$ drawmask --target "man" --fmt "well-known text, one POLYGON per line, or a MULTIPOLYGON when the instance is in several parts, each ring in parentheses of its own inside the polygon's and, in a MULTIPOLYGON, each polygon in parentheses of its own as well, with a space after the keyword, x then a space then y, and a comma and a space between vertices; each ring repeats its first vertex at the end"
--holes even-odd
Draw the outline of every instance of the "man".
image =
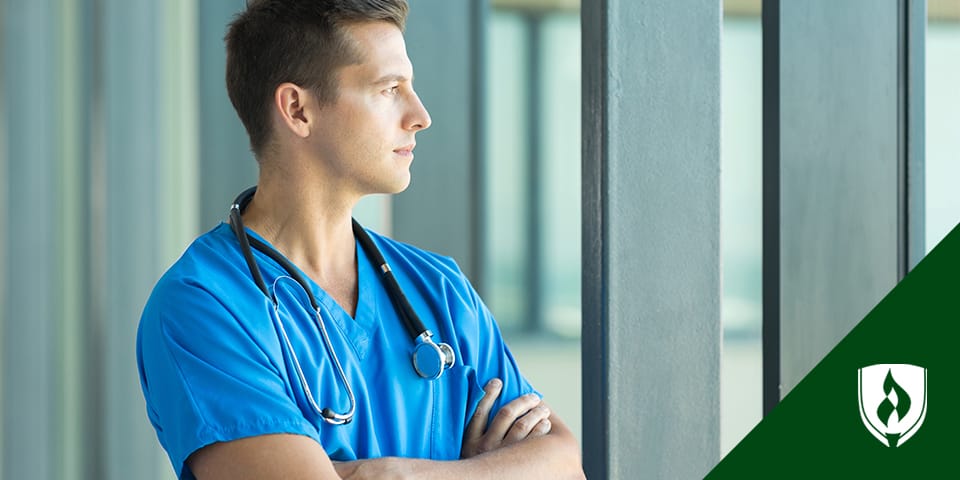
POLYGON ((450 260, 353 226, 350 212, 362 195, 401 192, 409 183, 416 133, 430 126, 430 118, 413 89, 413 73, 402 35, 407 9, 406 0, 258 0, 235 19, 227 34, 227 84, 230 97, 248 132, 260 171, 256 193, 239 199, 231 210, 231 220, 197 239, 157 284, 140 321, 137 352, 148 415, 180 478, 218 479, 453 478, 583 478, 577 443, 567 427, 543 403, 519 371, 489 313, 456 265, 450 260))

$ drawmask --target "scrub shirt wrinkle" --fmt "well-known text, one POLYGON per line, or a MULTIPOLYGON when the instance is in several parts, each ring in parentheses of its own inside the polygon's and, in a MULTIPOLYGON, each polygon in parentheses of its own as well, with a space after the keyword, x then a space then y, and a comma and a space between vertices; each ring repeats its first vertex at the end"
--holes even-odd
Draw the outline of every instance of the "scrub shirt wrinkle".
POLYGON ((453 260, 369 232, 425 326, 455 350, 456 364, 435 381, 418 377, 410 363, 414 342, 398 315, 379 275, 361 247, 357 246, 358 304, 353 318, 309 278, 308 283, 321 306, 319 315, 356 397, 356 415, 349 425, 328 425, 310 404, 296 369, 296 356, 310 392, 319 407, 343 412, 350 408, 346 390, 327 351, 305 291, 278 264, 259 252, 254 252, 268 286, 279 302, 276 308, 253 283, 230 226, 222 223, 196 240, 157 284, 145 308, 137 335, 138 366, 149 418, 181 479, 194 478, 184 463, 190 454, 207 444, 272 433, 300 434, 316 439, 334 461, 396 456, 450 460, 459 458, 464 430, 483 394, 482 385, 494 377, 504 380, 504 391, 495 402, 494 409, 523 394, 536 392, 520 372, 492 316, 453 260), (280 331, 285 331, 293 349, 288 349, 280 331))

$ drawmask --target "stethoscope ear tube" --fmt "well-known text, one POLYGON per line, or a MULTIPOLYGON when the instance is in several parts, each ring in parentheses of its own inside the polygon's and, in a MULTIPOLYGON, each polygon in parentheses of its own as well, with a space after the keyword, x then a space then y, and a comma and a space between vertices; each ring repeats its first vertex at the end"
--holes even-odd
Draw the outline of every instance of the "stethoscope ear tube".
POLYGON ((230 208, 229 216, 231 228, 238 239, 248 267, 258 288, 268 297, 270 296, 261 272, 252 254, 247 254, 251 252, 248 234, 247 236, 242 220, 241 212, 252 198, 256 190, 256 187, 251 187, 240 194, 234 201, 230 208))
POLYGON ((419 336, 428 331, 412 307, 399 285, 391 269, 366 231, 355 219, 353 225, 353 231, 361 246, 368 255, 381 274, 384 285, 399 315, 412 339, 416 340, 419 336))
POLYGON ((352 421, 356 408, 356 401, 350 384, 339 360, 332 347, 317 303, 309 286, 293 266, 283 257, 263 243, 247 234, 242 219, 242 212, 255 193, 257 187, 252 187, 240 194, 230 207, 230 225, 240 244, 241 251, 256 284, 271 303, 271 310, 276 316, 276 326, 279 330, 294 362, 296 371, 305 394, 312 409, 320 415, 326 423, 334 425, 343 425, 352 421), (346 390, 350 407, 346 413, 338 413, 331 409, 319 407, 310 389, 302 368, 277 311, 278 306, 277 299, 269 292, 252 252, 251 246, 278 262, 305 291, 308 296, 315 314, 316 322, 327 350, 333 361, 334 366, 346 390))
POLYGON ((427 379, 438 379, 446 369, 452 367, 455 362, 455 355, 452 348, 446 343, 435 343, 432 339, 433 333, 425 327, 400 287, 391 269, 374 243, 367 232, 354 219, 353 228, 356 237, 375 265, 379 267, 386 288, 391 299, 409 334, 413 337, 415 343, 412 359, 413 366, 418 375, 427 379))
POLYGON ((271 318, 275 323, 275 327, 279 332, 292 358, 296 372, 307 400, 313 410, 319 414, 328 424, 339 425, 349 423, 353 418, 356 407, 355 397, 338 358, 333 351, 328 334, 324 325, 319 309, 315 310, 315 319, 326 349, 333 360, 333 364, 346 390, 350 407, 347 412, 342 414, 336 412, 329 408, 320 408, 309 386, 301 365, 278 312, 278 302, 274 296, 269 307, 272 314, 271 318))
MULTIPOLYGON (((348 423, 353 419, 356 403, 352 389, 328 336, 318 303, 309 284, 292 263, 268 245, 247 233, 242 220, 242 212, 253 198, 258 187, 254 186, 243 191, 234 201, 230 208, 229 219, 230 226, 240 245, 241 252, 256 285, 276 307, 277 303, 267 287, 252 251, 256 249, 275 261, 305 290, 316 316, 316 321, 326 348, 346 389, 351 408, 342 415, 329 408, 321 408, 316 403, 278 314, 277 319, 281 332, 294 360, 298 375, 312 407, 329 424, 340 425, 348 423)), ((429 379, 439 378, 445 370, 453 366, 456 359, 453 349, 446 343, 437 343, 432 340, 433 333, 427 330, 400 287, 393 273, 367 232, 359 223, 353 220, 353 231, 361 246, 381 273, 385 287, 405 327, 414 340, 414 349, 412 355, 413 367, 419 376, 429 379)))

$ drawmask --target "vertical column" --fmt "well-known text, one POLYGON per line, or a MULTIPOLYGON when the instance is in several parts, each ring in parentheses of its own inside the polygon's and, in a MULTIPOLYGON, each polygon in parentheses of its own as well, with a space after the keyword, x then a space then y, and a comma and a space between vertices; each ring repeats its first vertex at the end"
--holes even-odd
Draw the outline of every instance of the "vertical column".
POLYGON ((781 397, 780 390, 781 365, 780 350, 780 276, 781 266, 780 259, 781 243, 780 218, 781 214, 780 203, 780 74, 780 0, 767 0, 762 6, 762 71, 763 81, 762 172, 762 210, 763 214, 762 233, 762 360, 763 364, 762 405, 764 416, 778 404, 781 397))
POLYGON ((486 15, 484 0, 419 0, 412 3, 406 33, 407 50, 414 65, 416 78, 415 87, 433 119, 433 126, 418 135, 416 157, 412 167, 412 182, 407 191, 393 198, 393 233, 396 238, 455 258, 476 287, 482 285, 480 267, 482 220, 480 194, 483 190, 483 172, 480 164, 483 133, 481 81, 483 77, 482 37, 486 15))
POLYGON ((56 417, 58 392, 56 320, 62 300, 56 251, 58 234, 57 142, 60 134, 57 73, 58 23, 47 14, 54 9, 55 0, 5 2, 3 14, 3 76, 6 135, 6 197, 3 202, 7 222, 4 269, 5 301, 2 306, 3 338, 2 378, 4 395, 2 417, 4 458, 0 478, 56 478, 61 458, 56 417))
POLYGON ((88 280, 84 272, 87 243, 87 205, 85 201, 89 188, 85 176, 89 160, 88 125, 86 114, 91 103, 85 92, 89 87, 90 44, 87 35, 91 25, 82 13, 88 2, 81 0, 57 0, 49 17, 58 29, 56 63, 58 121, 55 165, 57 228, 55 255, 58 266, 58 277, 54 287, 59 298, 56 315, 56 348, 52 360, 57 364, 56 388, 58 393, 55 415, 58 444, 56 450, 63 453, 56 465, 58 478, 67 480, 87 478, 97 444, 91 440, 90 423, 87 414, 90 410, 90 386, 86 381, 86 373, 92 365, 88 362, 84 332, 87 325, 87 298, 85 285, 88 280))
POLYGON ((902 90, 904 96, 900 98, 904 124, 901 130, 906 137, 901 160, 901 178, 904 190, 904 208, 900 213, 906 220, 900 225, 906 241, 905 256, 906 262, 901 277, 921 260, 926 253, 925 152, 926 137, 925 122, 925 94, 927 2, 923 0, 901 0, 902 7, 900 20, 901 34, 899 54, 900 75, 904 84, 902 90))
POLYGON ((777 21, 779 34, 779 141, 776 147, 779 157, 779 257, 765 257, 764 262, 778 262, 779 276, 764 280, 779 292, 780 395, 785 395, 897 282, 918 259, 923 244, 916 237, 922 230, 922 172, 922 39, 917 43, 917 20, 911 18, 921 7, 911 0, 855 0, 844 2, 813 0, 802 2, 780 2, 777 21))
POLYGON ((226 27, 236 13, 242 11, 246 4, 245 0, 195 2, 198 13, 197 32, 199 88, 199 118, 198 131, 200 155, 199 230, 206 231, 225 218, 230 203, 239 192, 257 182, 257 165, 250 150, 248 137, 228 97, 225 82, 225 70, 226 54, 223 40, 226 33, 226 27))
POLYGON ((189 39, 195 29, 195 12, 184 2, 154 2, 146 0, 102 0, 103 21, 100 49, 102 57, 102 112, 101 123, 103 194, 99 204, 103 242, 95 254, 97 264, 102 265, 104 289, 99 292, 103 313, 101 324, 102 366, 103 435, 104 479, 128 478, 132 472, 144 479, 158 478, 171 470, 146 416, 140 389, 134 347, 139 316, 154 283, 172 260, 171 252, 184 246, 183 236, 193 232, 191 212, 194 207, 181 199, 193 198, 191 165, 195 160, 195 142, 190 131, 181 130, 180 122, 189 125, 196 113, 187 109, 195 73, 188 53, 196 47, 189 39), (176 25, 183 25, 186 40, 178 39, 176 25))
MULTIPOLYGON (((6 0, 0 0, 0 68, 0 113, 0 199, 8 199, 8 181, 9 177, 7 165, 8 159, 7 136, 6 77, 5 73, 10 69, 7 60, 6 46, 9 42, 9 37, 5 34, 8 28, 4 19, 8 18, 6 0)), ((8 223, 7 208, 0 207, 0 362, 6 362, 6 346, 5 335, 7 312, 5 308, 8 293, 7 288, 8 276, 7 263, 8 251, 7 247, 8 223)), ((4 393, 5 377, 5 370, 0 363, 0 423, 5 417, 5 397, 4 393)), ((6 430, 0 426, 0 475, 3 472, 6 430)))
POLYGON ((542 57, 543 18, 541 13, 528 13, 525 17, 527 27, 525 44, 527 55, 525 95, 527 102, 526 131, 530 137, 526 145, 527 162, 526 169, 526 194, 527 220, 524 231, 526 252, 526 297, 525 301, 526 307, 524 328, 532 333, 542 332, 545 323, 544 312, 544 258, 545 243, 543 236, 546 210, 543 203, 544 161, 542 142, 542 102, 544 95, 543 71, 545 67, 542 57))
MULTIPOLYGON (((160 222, 162 232, 160 257, 161 267, 165 268, 174 262, 198 233, 200 220, 205 210, 198 208, 200 193, 206 191, 200 185, 199 173, 200 169, 199 155, 203 137, 201 114, 203 106, 200 102, 201 94, 198 88, 202 79, 197 70, 204 65, 198 56, 199 10, 201 4, 218 4, 223 2, 197 2, 193 0, 165 0, 160 7, 158 21, 159 62, 161 78, 159 121, 160 157, 160 222)), ((227 119, 206 119, 213 123, 228 123, 227 119)), ((218 204, 220 215, 217 219, 224 217, 225 206, 218 204)), ((254 163, 246 158, 241 158, 239 162, 254 163)), ((233 171, 243 171, 238 165, 233 171)))
POLYGON ((720 180, 720 1, 707 5, 697 0, 632 2, 609 0, 582 3, 583 53, 583 327, 582 331, 584 460, 588 478, 691 478, 704 476, 719 459, 720 266, 719 231, 720 180))

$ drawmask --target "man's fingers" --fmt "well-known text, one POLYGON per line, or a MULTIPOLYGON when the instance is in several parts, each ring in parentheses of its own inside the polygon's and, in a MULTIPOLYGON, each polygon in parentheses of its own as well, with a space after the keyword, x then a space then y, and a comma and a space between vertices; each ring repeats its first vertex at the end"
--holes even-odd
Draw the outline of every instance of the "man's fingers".
POLYGON ((547 418, 540 421, 535 429, 533 433, 540 436, 548 434, 552 431, 552 425, 551 421, 547 418))
POLYGON ((527 439, 546 435, 553 429, 550 419, 551 411, 538 395, 533 393, 521 396, 502 406, 490 422, 490 427, 486 428, 495 401, 502 393, 503 383, 497 379, 493 379, 484 387, 485 395, 479 402, 475 412, 466 429, 460 458, 467 458, 527 439))
POLYGON ((524 439, 531 435, 541 435, 549 433, 551 426, 549 421, 549 417, 551 413, 548 407, 541 402, 515 421, 510 429, 507 433, 505 439, 507 443, 513 443, 524 439))
MULTIPOLYGON (((486 435, 490 441, 500 442, 504 439, 507 433, 518 419, 542 403, 538 395, 532 393, 521 396, 505 405, 497 412, 486 433, 486 435)), ((536 424, 535 423, 529 427, 531 428, 536 424)))
POLYGON ((488 420, 490 412, 495 401, 499 396, 502 390, 502 381, 498 379, 493 379, 488 382, 484 388, 485 394, 480 401, 469 424, 468 423, 466 434, 468 438, 475 439, 480 437, 484 434, 488 420))

